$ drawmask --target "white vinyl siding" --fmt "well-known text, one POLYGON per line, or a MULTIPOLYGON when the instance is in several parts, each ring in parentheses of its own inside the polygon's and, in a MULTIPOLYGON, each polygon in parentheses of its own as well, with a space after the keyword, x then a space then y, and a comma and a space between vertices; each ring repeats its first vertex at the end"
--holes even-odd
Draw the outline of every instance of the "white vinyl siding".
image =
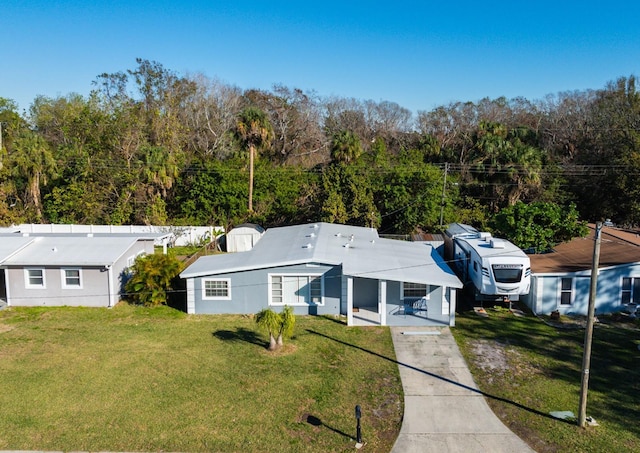
POLYGON ((315 305, 323 305, 323 280, 321 275, 298 275, 285 274, 281 275, 269 275, 269 305, 281 305, 298 306, 314 304, 315 305))
POLYGON ((229 279, 202 279, 202 300, 231 300, 231 284, 229 279))
POLYGON ((29 289, 45 289, 46 285, 45 272, 43 268, 28 268, 24 270, 25 283, 25 287, 29 289))
POLYGON ((61 269, 61 278, 62 288, 69 289, 82 289, 82 276, 81 269, 75 268, 69 268, 67 269, 61 269))

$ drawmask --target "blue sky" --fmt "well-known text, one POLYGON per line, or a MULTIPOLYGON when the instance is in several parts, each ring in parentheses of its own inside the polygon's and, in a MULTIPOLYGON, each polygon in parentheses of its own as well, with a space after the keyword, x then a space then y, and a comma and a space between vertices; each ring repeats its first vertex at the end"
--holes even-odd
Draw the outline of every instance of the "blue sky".
POLYGON ((87 95, 97 75, 134 69, 138 57, 158 62, 181 75, 198 72, 242 88, 270 89, 274 84, 314 91, 319 95, 395 102, 415 112, 455 101, 476 101, 485 97, 524 97, 533 101, 563 91, 601 88, 619 76, 640 75, 640 1, 489 1, 332 1, 315 2, 293 1, 206 1, 122 0, 64 1, 4 0, 0 5, 0 96, 17 101, 21 109, 27 109, 37 94, 54 97, 74 92, 87 95))

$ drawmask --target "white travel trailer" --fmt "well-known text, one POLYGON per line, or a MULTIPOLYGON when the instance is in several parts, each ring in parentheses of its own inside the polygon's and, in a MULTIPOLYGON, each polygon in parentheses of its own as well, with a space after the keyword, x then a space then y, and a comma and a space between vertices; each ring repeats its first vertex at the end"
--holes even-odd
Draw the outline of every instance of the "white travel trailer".
POLYGON ((522 250, 507 240, 492 237, 490 233, 480 232, 471 226, 456 223, 450 225, 445 232, 445 258, 451 267, 465 285, 473 284, 476 300, 501 300, 517 301, 521 295, 529 294, 531 272, 530 259, 522 250))

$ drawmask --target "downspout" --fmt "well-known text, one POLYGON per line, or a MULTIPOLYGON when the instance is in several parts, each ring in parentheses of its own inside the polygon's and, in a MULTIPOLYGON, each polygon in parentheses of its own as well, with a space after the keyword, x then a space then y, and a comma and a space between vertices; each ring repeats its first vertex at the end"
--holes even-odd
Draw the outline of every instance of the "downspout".
POLYGON ((113 281, 113 269, 111 265, 106 265, 105 268, 107 270, 108 274, 108 304, 107 308, 112 308, 115 304, 113 300, 114 294, 113 281))

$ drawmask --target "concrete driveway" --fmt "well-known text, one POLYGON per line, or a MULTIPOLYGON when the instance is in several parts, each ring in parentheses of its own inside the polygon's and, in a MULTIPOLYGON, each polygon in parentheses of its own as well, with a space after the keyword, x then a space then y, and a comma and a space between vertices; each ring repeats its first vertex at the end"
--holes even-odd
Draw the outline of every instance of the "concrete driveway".
POLYGON ((404 392, 404 418, 399 436, 391 453, 469 452, 534 452, 529 446, 506 427, 491 410, 477 387, 448 327, 440 328, 420 327, 392 327, 391 331, 404 392))

